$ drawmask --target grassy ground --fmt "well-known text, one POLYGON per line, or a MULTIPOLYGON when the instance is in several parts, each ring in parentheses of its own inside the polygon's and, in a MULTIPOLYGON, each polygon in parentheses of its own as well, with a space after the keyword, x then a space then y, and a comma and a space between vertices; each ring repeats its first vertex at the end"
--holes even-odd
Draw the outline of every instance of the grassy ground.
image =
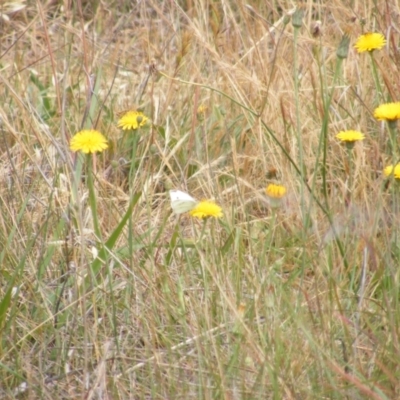
POLYGON ((398 160, 397 123, 378 122, 372 115, 378 104, 399 100, 399 6, 396 0, 304 2, 294 15, 301 23, 293 26, 294 3, 286 0, 220 1, 18 1, 1 2, 0 139, 0 398, 13 399, 400 399, 400 282, 399 184, 381 171, 398 160), (171 212, 168 189, 182 189, 198 199, 213 199, 223 207, 224 218, 198 221, 185 214, 178 216, 171 212), (108 138, 109 148, 91 158, 69 151, 69 139, 83 128, 95 128, 108 138), (382 32, 388 45, 372 53, 357 53, 353 46, 358 36, 367 31, 382 32), (126 109, 140 109, 149 119, 142 128, 123 132, 116 124, 126 109), (264 190, 269 182, 285 185, 287 192, 279 208, 271 208, 264 190), (350 129, 361 131, 366 137, 350 151, 335 138, 337 132, 350 129), (347 58, 340 59, 336 52, 346 50, 346 37, 351 38, 347 58))

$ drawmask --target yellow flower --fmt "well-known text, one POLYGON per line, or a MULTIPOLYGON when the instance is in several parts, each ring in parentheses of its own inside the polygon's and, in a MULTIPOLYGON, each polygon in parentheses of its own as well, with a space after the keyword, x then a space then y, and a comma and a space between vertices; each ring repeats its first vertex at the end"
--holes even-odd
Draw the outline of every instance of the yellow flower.
POLYGON ((387 176, 389 176, 393 175, 396 179, 400 179, 400 164, 397 164, 394 168, 393 165, 391 165, 387 166, 384 170, 384 174, 387 176))
POLYGON ((269 184, 266 189, 266 193, 268 197, 273 198, 277 198, 279 199, 283 197, 286 193, 286 189, 284 186, 275 184, 269 184))
POLYGON ((80 151, 87 154, 88 153, 102 152, 104 150, 108 148, 107 140, 99 131, 95 130, 82 130, 75 134, 72 138, 70 142, 70 149, 75 152, 80 151))
POLYGON ((389 103, 383 104, 376 108, 374 112, 374 117, 378 120, 384 120, 393 121, 399 119, 400 119, 400 102, 396 102, 392 103, 389 103))
POLYGON ((205 114, 208 108, 206 105, 202 104, 198 107, 197 112, 199 114, 205 114))
POLYGON ((284 197, 286 193, 286 189, 284 186, 277 184, 270 184, 266 187, 265 191, 269 199, 269 203, 271 207, 275 208, 280 206, 282 202, 282 198, 284 197))
POLYGON ((118 127, 123 129, 124 130, 132 129, 134 130, 145 125, 148 119, 142 112, 138 111, 127 111, 118 122, 118 127))
POLYGON ((210 217, 220 218, 223 216, 222 209, 222 208, 215 203, 214 202, 205 200, 198 203, 196 207, 189 212, 189 214, 193 217, 199 218, 200 219, 210 217))
POLYGON ((371 52, 372 51, 378 49, 378 50, 382 49, 385 45, 386 44, 386 40, 384 36, 380 33, 367 33, 363 35, 362 35, 358 38, 354 47, 358 52, 359 53, 367 51, 371 52))
POLYGON ((337 138, 343 142, 354 142, 364 140, 365 137, 361 132, 352 130, 348 130, 346 131, 341 131, 336 135, 336 139, 337 138))
POLYGON ((205 117, 208 112, 208 107, 206 105, 202 104, 198 107, 197 112, 197 117, 199 120, 200 121, 204 120, 205 117))

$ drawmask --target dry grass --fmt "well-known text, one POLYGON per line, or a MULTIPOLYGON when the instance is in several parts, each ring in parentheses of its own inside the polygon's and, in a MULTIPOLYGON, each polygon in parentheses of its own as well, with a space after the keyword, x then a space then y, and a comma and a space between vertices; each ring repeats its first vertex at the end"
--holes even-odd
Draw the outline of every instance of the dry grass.
POLYGON ((373 119, 373 109, 382 102, 399 100, 399 6, 395 0, 308 2, 300 7, 304 14, 301 30, 292 27, 293 2, 285 1, 121 1, 33 2, 20 0, 0 4, 0 22, 2 30, 0 88, 3 101, 0 107, 0 272, 0 397, 6 399, 188 399, 192 398, 251 399, 394 399, 400 397, 399 208, 397 183, 384 178, 381 170, 395 158, 396 151, 388 140, 388 126, 373 119), (224 218, 201 223, 171 214, 167 190, 175 187, 200 198, 215 198, 224 208, 224 218), (94 193, 90 193, 88 162, 78 171, 81 160, 68 150, 69 139, 83 127, 95 128, 108 137, 110 148, 94 158, 94 193), (389 39, 386 48, 373 54, 358 54, 352 46, 363 30, 381 32, 389 39), (120 111, 139 107, 152 121, 133 134, 116 128, 120 111), (263 189, 273 178, 289 189, 283 207, 274 211, 269 208, 263 189), (334 138, 337 132, 348 129, 361 130, 367 138, 350 153, 334 138), (336 52, 345 32, 351 39, 349 54, 338 69, 336 52), (381 95, 373 74, 373 59, 382 91, 381 95))

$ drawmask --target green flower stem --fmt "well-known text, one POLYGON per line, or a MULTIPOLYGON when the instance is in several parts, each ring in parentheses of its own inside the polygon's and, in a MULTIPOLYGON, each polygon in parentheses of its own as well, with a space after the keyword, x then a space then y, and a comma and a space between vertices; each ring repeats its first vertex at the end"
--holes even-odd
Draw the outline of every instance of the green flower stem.
POLYGON ((395 166, 398 161, 399 157, 398 156, 399 153, 397 140, 398 136, 397 121, 395 120, 393 121, 388 121, 389 138, 391 146, 392 155, 393 161, 394 159, 393 166, 395 166))
POLYGON ((383 97, 382 90, 379 79, 376 67, 376 63, 373 56, 373 51, 369 51, 368 53, 369 53, 371 59, 373 75, 377 91, 379 96, 378 103, 379 104, 382 100, 383 102, 383 97))
POLYGON ((79 201, 80 197, 78 193, 78 183, 81 181, 83 165, 85 156, 81 152, 77 152, 75 156, 75 162, 73 168, 74 172, 72 175, 72 183, 71 187, 72 199, 72 205, 75 206, 79 201))
POLYGON ((348 206, 351 202, 352 193, 353 187, 354 175, 353 154, 354 142, 349 142, 351 143, 346 144, 347 156, 349 168, 348 185, 346 196, 346 203, 348 206))
POLYGON ((276 210, 277 210, 276 208, 272 208, 271 210, 271 214, 270 227, 267 240, 268 240, 270 247, 272 247, 275 235, 276 219, 277 214, 276 210))
MULTIPOLYGON (((127 131, 127 133, 131 139, 132 143, 131 152, 131 160, 129 174, 129 183, 130 193, 134 193, 134 176, 136 172, 136 162, 137 148, 139 137, 138 133, 139 127, 137 130, 131 129, 127 131)), ((131 213, 128 223, 128 228, 129 236, 133 236, 134 232, 134 217, 131 213)), ((131 244, 134 240, 130 240, 131 244)))
MULTIPOLYGON (((400 184, 400 183, 399 179, 395 178, 393 173, 392 172, 392 176, 388 177, 392 180, 391 185, 391 207, 392 215, 396 217, 396 219, 399 215, 399 210, 400 212, 399 206, 400 184)), ((390 243, 397 244, 398 242, 398 229, 392 229, 390 243)))
POLYGON ((83 165, 84 165, 85 155, 78 151, 75 155, 75 161, 73 167, 73 172, 71 175, 71 198, 70 209, 72 210, 73 218, 75 224, 78 231, 82 234, 83 230, 83 219, 82 204, 80 192, 80 183, 82 179, 83 165))
POLYGON ((136 130, 130 130, 128 131, 131 136, 132 140, 131 155, 131 161, 129 175, 129 187, 132 189, 134 175, 136 171, 136 163, 137 147, 139 139, 139 128, 136 130))
POLYGON ((98 219, 97 208, 96 196, 95 192, 93 176, 93 159, 90 153, 87 155, 88 165, 88 170, 87 181, 89 193, 89 202, 92 214, 94 230, 96 237, 100 240, 102 236, 98 219))
POLYGON ((198 242, 201 243, 205 234, 205 230, 207 223, 207 218, 206 218, 204 219, 203 220, 203 224, 200 235, 199 240, 198 242))

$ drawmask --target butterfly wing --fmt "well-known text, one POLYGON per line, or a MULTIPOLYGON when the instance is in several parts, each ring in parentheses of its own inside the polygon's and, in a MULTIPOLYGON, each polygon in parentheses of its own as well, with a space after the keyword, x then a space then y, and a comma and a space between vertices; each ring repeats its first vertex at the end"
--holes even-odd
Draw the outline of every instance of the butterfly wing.
POLYGON ((170 190, 169 195, 170 193, 171 205, 172 209, 175 214, 179 214, 187 212, 195 208, 198 203, 198 201, 188 194, 184 192, 177 190, 170 190))

